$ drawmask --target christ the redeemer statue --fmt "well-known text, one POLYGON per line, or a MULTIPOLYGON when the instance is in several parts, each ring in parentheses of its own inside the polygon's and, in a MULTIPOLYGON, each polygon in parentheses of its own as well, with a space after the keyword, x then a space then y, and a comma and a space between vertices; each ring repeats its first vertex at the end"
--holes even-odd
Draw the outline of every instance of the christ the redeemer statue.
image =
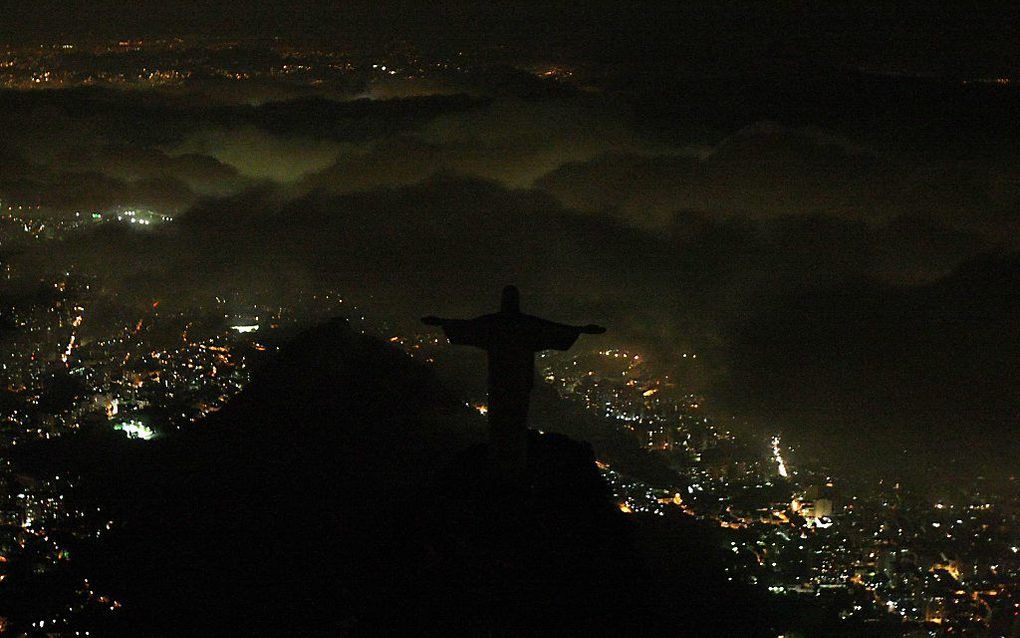
POLYGON ((596 325, 574 326, 557 323, 519 312, 519 291, 514 285, 503 288, 500 312, 465 320, 429 316, 422 319, 424 324, 442 327, 451 344, 475 346, 488 352, 488 418, 493 459, 497 470, 510 477, 521 477, 526 466, 527 418, 530 396, 535 376, 534 353, 545 350, 569 350, 580 334, 602 334, 606 329, 596 325))

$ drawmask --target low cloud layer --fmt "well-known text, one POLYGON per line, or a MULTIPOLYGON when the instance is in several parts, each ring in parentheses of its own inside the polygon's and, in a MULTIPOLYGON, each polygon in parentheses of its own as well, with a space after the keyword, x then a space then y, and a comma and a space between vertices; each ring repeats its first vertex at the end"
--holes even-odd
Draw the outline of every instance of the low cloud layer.
POLYGON ((965 445, 979 451, 958 467, 1015 471, 1003 459, 1020 411, 1008 384, 1020 354, 1017 304, 1008 282, 1015 281, 1020 178, 1004 147, 983 146, 981 156, 957 157, 929 145, 931 131, 886 143, 857 125, 824 127, 817 122, 755 118, 726 126, 686 120, 647 121, 642 103, 561 89, 541 98, 433 95, 392 100, 340 102, 316 98, 251 106, 212 104, 205 98, 93 91, 1 95, 0 127, 13 132, 0 154, 1 201, 35 203, 48 215, 140 204, 177 215, 176 222, 146 233, 105 226, 64 244, 51 244, 17 256, 22 271, 65 268, 68 259, 123 295, 183 304, 235 289, 285 301, 297 291, 328 287, 368 298, 385 315, 466 314, 489 308, 499 287, 512 280, 524 290, 527 309, 570 321, 606 321, 618 341, 660 353, 699 351, 703 363, 685 373, 722 413, 738 414, 761 433, 782 429, 834 462, 851 462, 861 449, 844 446, 868 432, 863 448, 897 452, 872 455, 883 468, 901 463, 904 449, 921 458, 942 458, 965 445))

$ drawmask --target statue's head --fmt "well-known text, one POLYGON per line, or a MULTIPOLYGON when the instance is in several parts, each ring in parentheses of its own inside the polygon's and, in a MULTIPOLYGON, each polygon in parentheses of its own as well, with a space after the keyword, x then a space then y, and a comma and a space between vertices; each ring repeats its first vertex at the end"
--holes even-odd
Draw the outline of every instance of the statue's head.
POLYGON ((515 313, 520 312, 520 296, 519 291, 516 286, 508 285, 503 288, 501 299, 501 312, 515 313))

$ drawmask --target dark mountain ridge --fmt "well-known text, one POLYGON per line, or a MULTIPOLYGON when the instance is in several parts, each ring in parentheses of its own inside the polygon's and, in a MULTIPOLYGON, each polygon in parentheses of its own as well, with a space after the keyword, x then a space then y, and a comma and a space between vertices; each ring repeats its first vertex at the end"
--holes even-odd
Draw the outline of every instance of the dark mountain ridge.
POLYGON ((40 475, 48 468, 72 468, 84 478, 85 502, 100 504, 116 524, 100 541, 76 549, 76 564, 97 588, 125 605, 102 635, 566 635, 758 635, 767 625, 751 592, 728 584, 704 531, 692 525, 671 528, 668 547, 658 546, 654 570, 638 548, 666 522, 644 527, 619 511, 596 467, 590 446, 559 435, 532 433, 527 484, 503 484, 490 473, 483 420, 437 380, 431 370, 389 346, 352 330, 340 319, 301 334, 258 372, 245 390, 222 410, 190 429, 148 442, 130 441, 98 431, 23 452, 23 466, 40 475))

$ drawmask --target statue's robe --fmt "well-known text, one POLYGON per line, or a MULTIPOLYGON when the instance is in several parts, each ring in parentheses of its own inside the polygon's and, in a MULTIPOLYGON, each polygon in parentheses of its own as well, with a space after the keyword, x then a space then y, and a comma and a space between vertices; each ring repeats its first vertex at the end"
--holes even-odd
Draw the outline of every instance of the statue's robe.
POLYGON ((534 353, 545 350, 568 350, 582 333, 582 328, 558 323, 521 313, 499 312, 467 320, 443 319, 440 324, 451 344, 473 346, 486 350, 488 354, 488 418, 496 464, 511 473, 522 473, 526 460, 527 422, 528 408, 535 375, 534 353))

